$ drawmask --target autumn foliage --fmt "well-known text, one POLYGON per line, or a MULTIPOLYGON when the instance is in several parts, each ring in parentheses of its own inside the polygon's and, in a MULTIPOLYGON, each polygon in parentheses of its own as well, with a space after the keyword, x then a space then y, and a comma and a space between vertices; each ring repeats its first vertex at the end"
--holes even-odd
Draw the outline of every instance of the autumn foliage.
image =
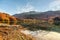
POLYGON ((2 13, 0 11, 0 23, 12 24, 16 24, 17 20, 15 17, 8 15, 10 14, 2 13))

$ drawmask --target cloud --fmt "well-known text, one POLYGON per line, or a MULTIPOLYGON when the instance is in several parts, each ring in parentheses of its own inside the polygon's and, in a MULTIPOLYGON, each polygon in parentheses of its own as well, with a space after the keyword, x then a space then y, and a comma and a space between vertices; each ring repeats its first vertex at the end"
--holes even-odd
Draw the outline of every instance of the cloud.
POLYGON ((0 12, 2 13, 6 13, 12 15, 14 14, 7 11, 0 8, 0 12))
POLYGON ((51 10, 55 11, 56 10, 60 10, 60 0, 54 0, 49 4, 48 9, 51 10))
POLYGON ((8 13, 6 11, 0 8, 0 12, 4 13, 8 13))
POLYGON ((38 11, 34 6, 29 3, 26 4, 26 5, 21 8, 18 8, 18 13, 20 13, 32 11, 38 11))

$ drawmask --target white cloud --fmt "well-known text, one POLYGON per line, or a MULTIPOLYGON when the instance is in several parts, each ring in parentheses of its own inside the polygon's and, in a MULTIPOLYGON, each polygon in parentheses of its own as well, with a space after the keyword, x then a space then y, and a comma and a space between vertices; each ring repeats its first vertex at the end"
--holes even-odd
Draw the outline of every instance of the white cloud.
POLYGON ((9 13, 5 11, 6 10, 0 9, 0 12, 5 13, 9 13))
POLYGON ((49 4, 48 9, 51 10, 55 11, 56 10, 60 10, 60 0, 55 0, 49 4))
POLYGON ((35 7, 28 3, 26 5, 21 8, 16 9, 18 10, 18 13, 26 12, 33 11, 38 11, 35 7))

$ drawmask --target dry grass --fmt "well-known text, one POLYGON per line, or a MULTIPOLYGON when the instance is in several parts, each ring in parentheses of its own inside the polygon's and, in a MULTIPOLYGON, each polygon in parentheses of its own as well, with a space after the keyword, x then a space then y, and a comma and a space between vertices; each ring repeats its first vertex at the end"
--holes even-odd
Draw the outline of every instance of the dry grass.
POLYGON ((23 26, 17 26, 19 27, 13 26, 9 27, 0 27, 0 40, 35 40, 35 38, 33 38, 33 37, 29 35, 25 35, 25 34, 20 32, 21 30, 25 30, 25 29, 21 27, 23 26))

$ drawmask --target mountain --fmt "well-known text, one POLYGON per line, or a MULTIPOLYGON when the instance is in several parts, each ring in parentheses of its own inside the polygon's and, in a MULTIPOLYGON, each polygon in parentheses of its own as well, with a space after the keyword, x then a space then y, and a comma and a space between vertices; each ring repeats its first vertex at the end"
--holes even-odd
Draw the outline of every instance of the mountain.
POLYGON ((14 16, 20 19, 42 19, 47 18, 45 19, 52 17, 60 16, 60 11, 50 11, 42 12, 30 11, 31 12, 26 12, 13 15, 14 16))

